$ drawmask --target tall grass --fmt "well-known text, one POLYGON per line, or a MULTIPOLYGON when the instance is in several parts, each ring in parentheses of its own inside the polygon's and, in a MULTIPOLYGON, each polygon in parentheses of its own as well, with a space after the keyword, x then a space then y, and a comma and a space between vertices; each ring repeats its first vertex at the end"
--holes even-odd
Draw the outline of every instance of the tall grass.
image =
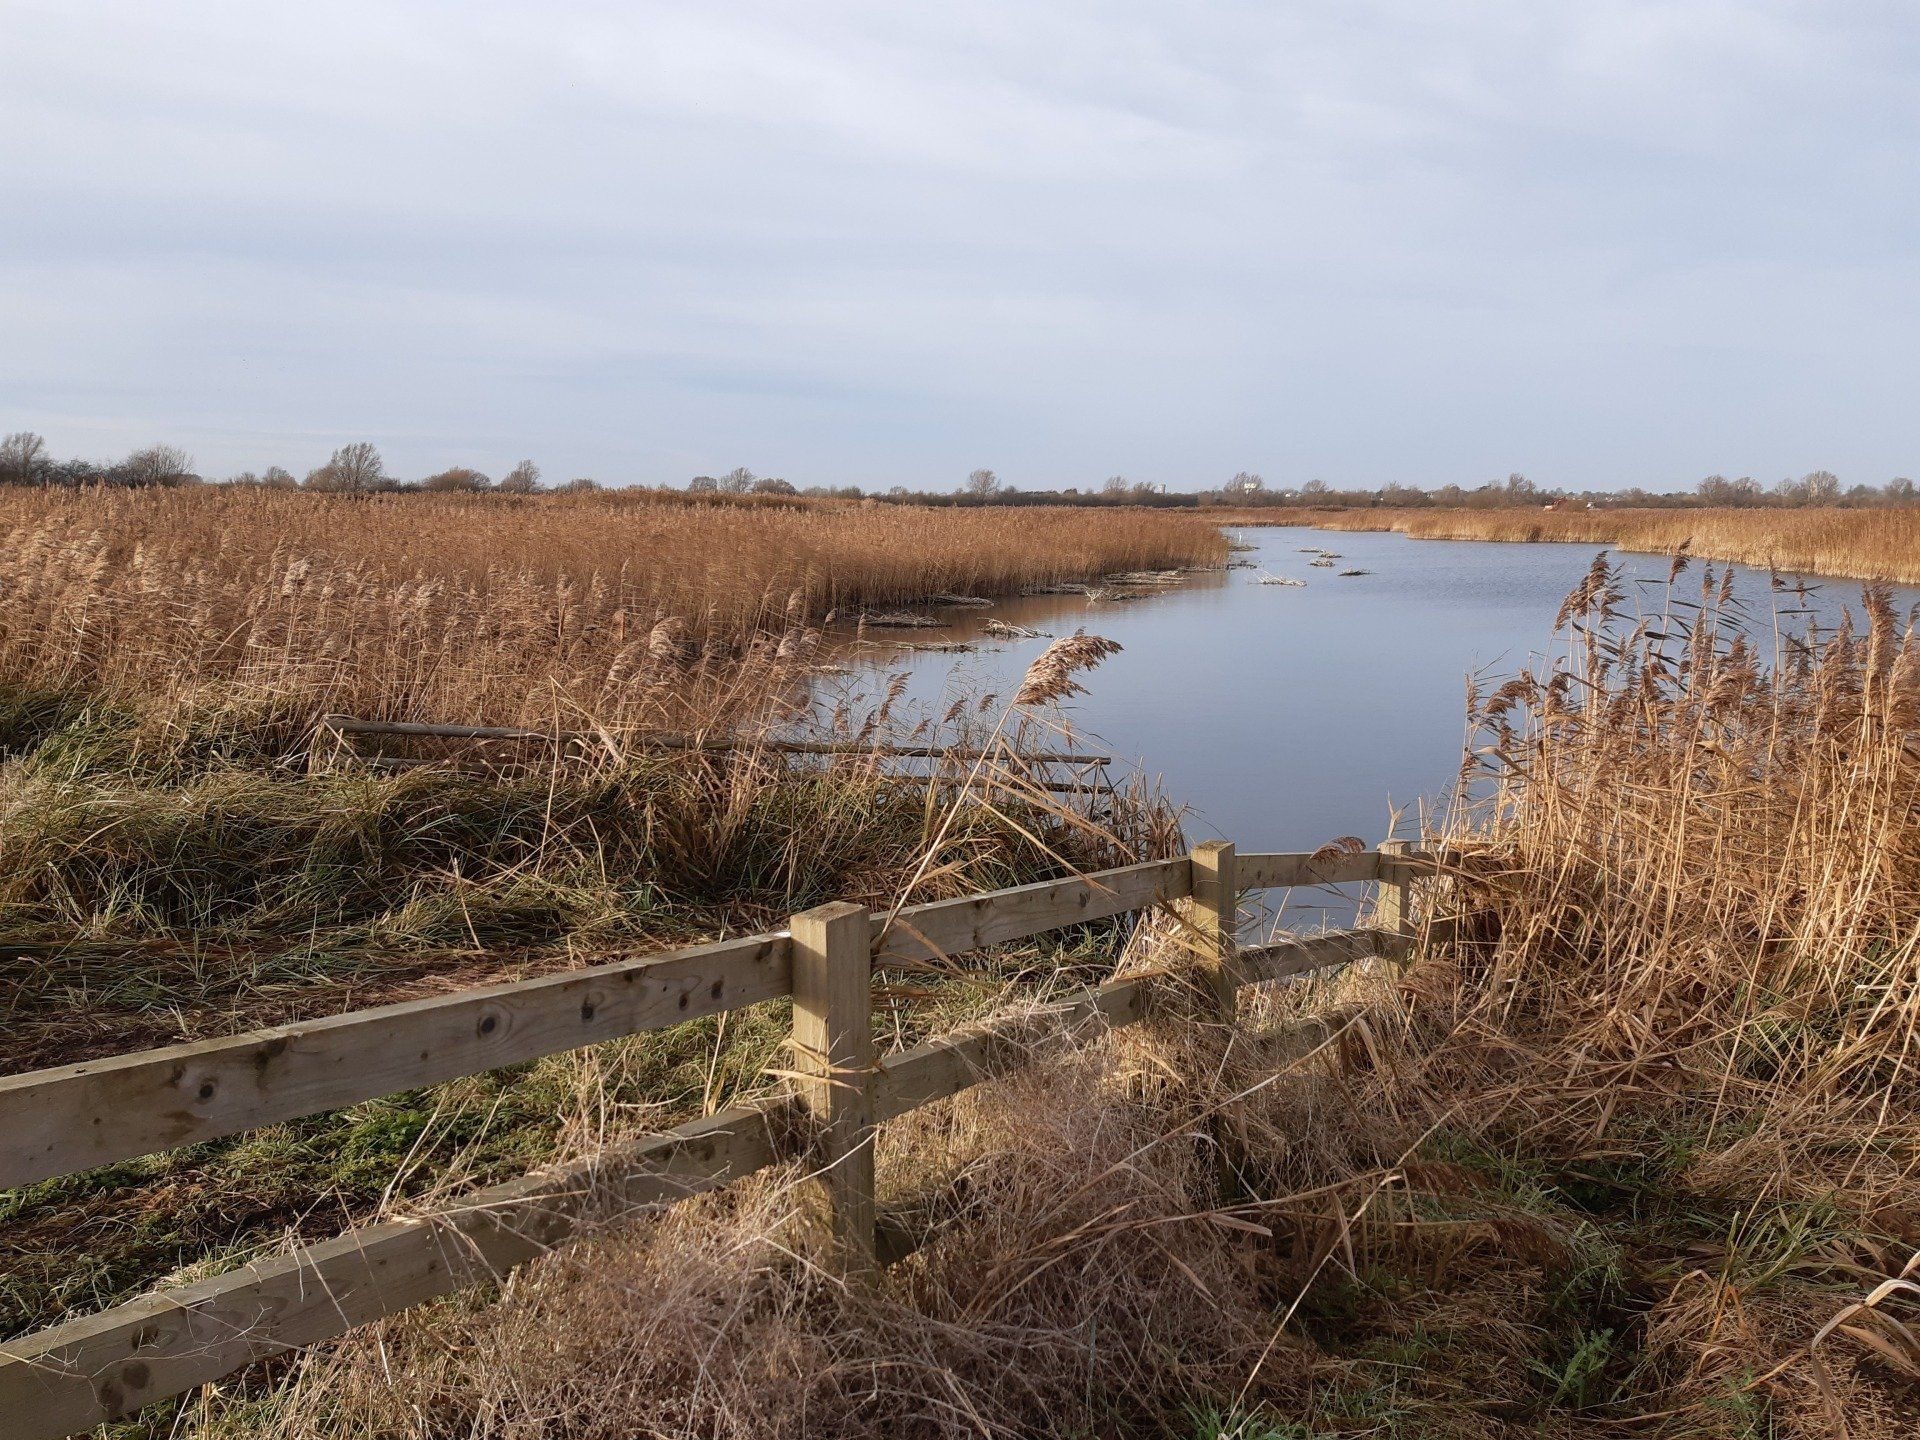
POLYGON ((1148 511, 1022 511, 1016 524, 1000 512, 849 504, 691 504, 659 497, 347 497, 199 487, 193 490, 81 493, 12 489, 0 494, 0 683, 38 692, 68 691, 198 707, 229 693, 251 705, 411 719, 550 723, 558 708, 614 721, 718 682, 740 700, 769 689, 767 674, 739 663, 804 657, 827 616, 910 602, 941 592, 989 594, 1114 571, 1219 562, 1225 541, 1203 520, 1148 511))
MULTIPOLYGON (((658 1435, 1517 1435, 1828 1436, 1913 1433, 1920 1412, 1914 1252, 1920 1225, 1920 647, 1881 597, 1868 595, 1861 628, 1784 640, 1776 661, 1731 622, 1742 602, 1719 573, 1683 571, 1653 614, 1634 615, 1603 559, 1563 607, 1558 653, 1473 702, 1476 795, 1441 836, 1459 856, 1423 900, 1423 934, 1411 966, 1249 995, 1232 1038, 1186 1018, 1174 978, 1146 1030, 1037 1054, 1037 1070, 900 1122, 881 1137, 882 1185, 895 1197, 950 1195, 929 1245, 873 1288, 841 1286, 808 1263, 791 1172, 610 1233, 540 1263, 497 1302, 445 1305, 402 1317, 317 1354, 289 1389, 197 1411, 201 1434, 339 1440, 658 1435), (1247 1195, 1221 1209, 1210 1147, 1226 1136, 1247 1195)), ((1167 931, 1128 963, 1180 969, 1167 931)))
POLYGON ((1208 511, 1220 523, 1255 525, 1309 525, 1338 530, 1393 530, 1420 539, 1577 542, 1659 554, 1686 553, 1698 558, 1731 561, 1757 568, 1904 584, 1920 584, 1920 510, 1909 508, 1871 509, 1638 509, 1609 507, 1590 511, 1517 508, 1208 511))
MULTIPOLYGON (((983 774, 905 785, 870 755, 804 760, 753 744, 767 722, 807 717, 850 745, 893 729, 933 743, 965 743, 994 729, 977 704, 897 722, 900 685, 880 676, 876 693, 815 690, 818 629, 831 611, 1213 558, 1223 543, 1204 523, 1077 512, 1013 535, 991 514, 792 504, 702 505, 652 498, 349 498, 213 491, 0 494, 0 1007, 0 1070, 12 1072, 339 1011, 779 925, 790 912, 836 897, 886 904, 1011 885, 1164 847, 1174 826, 1156 802, 1103 827, 1024 784, 1017 715, 983 774), (309 749, 315 714, 332 709, 397 719, 563 723, 605 744, 446 756, 397 772, 309 749), (726 754, 627 747, 619 728, 692 729, 725 724, 745 743, 726 754)), ((596 1102, 624 1116, 698 1112, 759 1081, 779 1028, 764 1015, 436 1088, 0 1196, 0 1332, 126 1297, 184 1265, 240 1256, 289 1234, 320 1236, 422 1187, 523 1172, 567 1145, 580 1075, 593 1073, 596 1102)))
MULTIPOLYGON (((1471 795, 1438 835, 1459 857, 1426 897, 1414 962, 1246 996, 1233 1032, 1194 1014, 1178 925, 1086 934, 1072 951, 994 956, 983 972, 888 977, 884 1043, 901 1044, 1028 981, 1127 967, 1165 972, 1152 1023, 1113 1039, 1037 1040, 1035 1071, 891 1124, 880 1138, 884 1197, 922 1218, 924 1247, 873 1287, 845 1287, 813 1264, 792 1169, 659 1216, 625 1216, 486 1295, 426 1307, 138 1424, 128 1434, 288 1440, 509 1440, 646 1435, 1587 1435, 1911 1434, 1920 1420, 1913 1260, 1920 1234, 1920 646, 1883 597, 1868 594, 1859 628, 1755 643, 1724 573, 1679 567, 1654 612, 1634 614, 1603 559, 1561 610, 1555 653, 1472 703, 1471 795), (1224 1209, 1214 1186, 1225 1142, 1246 1194, 1224 1209)), ((599 500, 376 500, 181 492, 120 497, 5 496, 0 843, 9 1040, 37 1056, 111 1048, 96 1015, 194 1032, 461 981, 473 966, 564 964, 613 944, 759 924, 816 898, 982 889, 1116 853, 1076 817, 909 804, 865 770, 800 773, 771 758, 556 761, 546 770, 308 773, 285 762, 312 711, 546 723, 562 708, 628 721, 725 714, 803 684, 809 635, 828 610, 1214 556, 1211 535, 1094 513, 1073 557, 1013 537, 989 514, 599 500)), ((4 1324, 21 1329, 290 1234, 308 1234, 756 1092, 777 1068, 778 1015, 735 1016, 5 1195, 4 1324)), ((1178 839, 1160 810, 1120 849, 1164 854, 1178 839)), ((1779 565, 1841 571, 1846 559, 1780 555, 1779 565)))

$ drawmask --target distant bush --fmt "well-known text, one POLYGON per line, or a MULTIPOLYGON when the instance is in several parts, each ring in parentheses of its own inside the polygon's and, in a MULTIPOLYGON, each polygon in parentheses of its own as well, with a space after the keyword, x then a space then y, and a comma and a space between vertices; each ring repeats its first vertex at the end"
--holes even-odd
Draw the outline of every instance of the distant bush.
POLYGON ((503 494, 532 494, 539 490, 541 471, 532 460, 522 459, 499 483, 497 489, 503 494))
POLYGON ((487 491, 492 485, 490 478, 475 468, 456 466, 430 476, 420 482, 420 489, 437 493, 477 493, 487 491))
POLYGON ((166 445, 153 445, 133 452, 120 464, 127 484, 137 486, 173 486, 198 482, 200 478, 194 471, 192 457, 179 448, 166 445))

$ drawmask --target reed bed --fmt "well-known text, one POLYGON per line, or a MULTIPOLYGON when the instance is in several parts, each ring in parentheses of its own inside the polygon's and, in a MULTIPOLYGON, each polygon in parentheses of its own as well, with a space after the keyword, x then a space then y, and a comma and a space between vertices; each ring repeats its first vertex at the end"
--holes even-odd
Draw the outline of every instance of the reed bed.
MULTIPOLYGON (((1469 699, 1474 738, 1460 799, 1434 836, 1460 858, 1426 894, 1414 961, 1246 995, 1236 1029, 1201 1022, 1177 920, 991 956, 947 974, 889 976, 881 997, 889 1047, 1016 997, 1126 968, 1163 975, 1154 1022, 1117 1037, 1035 1036, 1035 1069, 887 1126, 879 1142, 886 1198, 934 1197, 918 1252, 873 1286, 845 1286, 814 1262, 801 1173, 777 1173, 660 1216, 623 1216, 486 1293, 426 1307, 119 1427, 118 1440, 571 1440, 647 1436, 1525 1436, 1822 1437, 1912 1433, 1920 1423, 1920 742, 1920 652, 1909 619, 1870 590, 1856 626, 1821 635, 1748 618, 1725 572, 1681 561, 1650 611, 1631 610, 1604 556, 1561 609, 1550 655, 1469 699), (1220 1199, 1223 1153, 1242 1193, 1220 1199)), ((726 725, 807 704, 814 632, 832 610, 1217 558, 1217 535, 1185 517, 1062 514, 1031 567, 992 514, 808 506, 699 507, 651 499, 347 498, 209 491, 117 496, 5 495, 0 664, 0 967, 12 1044, 27 1062, 324 1010, 769 921, 817 900, 955 894, 1181 846, 1176 816, 1148 796, 1115 835, 1034 801, 952 807, 928 789, 911 802, 860 761, 807 771, 769 753, 665 758, 624 749, 473 770, 451 762, 393 774, 304 764, 314 712, 546 725, 726 725)), ((0 1196, 0 1325, 21 1330, 244 1255, 759 1093, 778 1080, 778 1014, 730 1017, 0 1196)), ((1031 670, 1019 706, 1068 697, 1107 647, 1079 636, 1031 670)), ((945 735, 1019 749, 1015 715, 939 716, 945 735)), ((852 737, 886 730, 893 686, 822 721, 852 737)), ((1847 523, 1905 525, 1901 514, 1844 512, 1847 523)))
MULTIPOLYGON (((1094 514, 1010 536, 994 515, 770 502, 702 504, 657 497, 341 497, 208 488, 189 492, 0 492, 0 952, 0 1070, 23 1070, 497 981, 779 924, 794 910, 849 896, 878 905, 1006 886, 1165 847, 1178 829, 1157 799, 1118 800, 1099 823, 1029 783, 1027 712, 995 713, 993 696, 934 715, 904 713, 901 678, 822 683, 820 628, 834 611, 1209 559, 1223 543, 1207 525, 1094 514), (450 748, 395 770, 315 747, 315 716, 332 710, 379 718, 568 727, 589 744, 450 748), (876 738, 962 746, 993 741, 989 763, 933 763, 934 785, 907 781, 862 744, 876 738), (761 744, 772 725, 802 724, 854 753, 806 758, 761 744), (725 753, 632 745, 631 731, 717 731, 737 742, 725 753)), ((521 1173, 563 1148, 581 1068, 563 1058, 0 1196, 0 1330, 15 1332, 134 1294, 175 1271, 241 1257, 290 1234, 317 1237, 423 1187, 521 1173)), ((779 1027, 765 1016, 621 1046, 589 1065, 600 1104, 645 1115, 699 1112, 758 1082, 779 1027)))
POLYGON ((1907 620, 1870 591, 1858 626, 1756 646, 1725 574, 1680 566, 1652 614, 1632 613, 1604 556, 1560 612, 1558 651, 1472 701, 1469 789, 1441 834, 1459 857, 1425 896, 1413 962, 1250 995, 1231 1036, 1184 1010, 1179 927, 1148 929, 1121 960, 1168 976, 1156 1022, 1107 1041, 1057 1036, 1027 1073, 890 1126, 880 1139, 884 1189, 954 1195, 922 1250, 872 1287, 841 1285, 810 1261, 799 1174, 776 1175, 656 1219, 634 1218, 536 1265, 500 1295, 417 1311, 322 1350, 279 1383, 199 1402, 177 1433, 279 1440, 531 1440, 536 1437, 1180 1435, 1213 1440, 1321 1435, 1823 1437, 1911 1434, 1920 1420, 1920 1076, 1920 653, 1907 620), (1222 1205, 1214 1147, 1229 1153, 1244 1196, 1222 1205))
POLYGON ((770 689, 762 662, 806 657, 827 618, 922 601, 936 593, 990 595, 1121 571, 1219 563, 1226 553, 1217 529, 1196 518, 1133 510, 1021 512, 1017 524, 998 511, 832 503, 695 504, 654 494, 538 497, 333 496, 210 487, 171 491, 83 492, 13 489, 0 494, 0 683, 27 692, 74 692, 198 710, 229 696, 256 710, 341 711, 375 718, 542 724, 565 712, 611 725, 691 688, 744 703, 770 689))
MULTIPOLYGON (((1023 750, 1051 733, 1043 713, 1115 647, 1084 634, 1057 641, 1036 661, 1028 686, 996 715, 957 706, 906 731, 915 738, 970 746, 914 781, 858 741, 893 729, 898 683, 822 721, 850 751, 807 757, 745 741, 723 751, 533 745, 525 754, 440 757, 390 773, 345 756, 293 766, 227 719, 208 746, 193 715, 175 716, 158 736, 136 717, 120 725, 86 707, 49 720, 0 766, 0 882, 0 1070, 21 1071, 570 967, 725 934, 779 929, 789 914, 829 899, 860 898, 872 907, 992 889, 1168 852, 1180 842, 1176 815, 1141 787, 1058 795, 1042 787, 1023 750)), ((323 1238, 389 1207, 452 1188, 506 1178, 623 1133, 706 1113, 777 1084, 782 1006, 764 1007, 0 1194, 0 1334, 20 1333, 200 1270, 224 1268, 293 1237, 323 1238)), ((1116 925, 943 972, 925 967, 886 1009, 896 1038, 970 1012, 1033 967, 1082 981, 1116 925)))
POLYGON ((1217 523, 1241 525, 1304 525, 1347 531, 1396 531, 1419 539, 1524 542, 1554 541, 1604 545, 1626 550, 1735 562, 1760 569, 1900 584, 1920 584, 1920 508, 1729 509, 1725 508, 1639 509, 1609 507, 1595 510, 1558 510, 1503 508, 1320 510, 1288 508, 1207 511, 1217 523))

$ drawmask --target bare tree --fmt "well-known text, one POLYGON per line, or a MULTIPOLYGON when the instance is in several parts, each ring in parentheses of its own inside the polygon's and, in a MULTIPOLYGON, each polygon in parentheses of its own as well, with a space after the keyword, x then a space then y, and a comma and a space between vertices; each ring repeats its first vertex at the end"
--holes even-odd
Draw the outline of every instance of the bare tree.
POLYGON ((687 488, 690 493, 712 493, 718 491, 721 482, 713 476, 700 475, 692 478, 689 482, 687 488))
POLYGON ((767 495, 793 495, 797 493, 796 487, 784 479, 776 477, 762 477, 752 482, 751 489, 753 493, 767 495))
POLYGON ((261 475, 260 482, 262 486, 275 489, 294 489, 297 482, 292 474, 281 466, 269 466, 261 475))
POLYGON ((1102 494, 1111 498, 1118 498, 1126 496, 1131 491, 1131 484, 1124 475, 1114 475, 1107 478, 1102 487, 1102 494))
POLYGON ((1814 505, 1831 504, 1838 497, 1840 486, 1839 478, 1828 471, 1814 471, 1798 479, 1783 479, 1775 488, 1775 493, 1783 503, 1790 505, 1814 505))
POLYGON ((1832 504, 1839 495, 1841 482, 1838 477, 1831 472, 1820 470, 1805 475, 1801 481, 1807 503, 1819 505, 1832 504))
POLYGON ((128 484, 136 485, 175 486, 197 482, 199 477, 193 472, 193 458, 179 448, 166 445, 154 445, 134 451, 118 468, 128 484))
POLYGON ((720 490, 727 493, 748 493, 757 478, 751 470, 745 467, 738 467, 719 479, 718 485, 720 490))
POLYGON ((515 494, 532 494, 539 490, 541 471, 531 459, 523 459, 503 477, 496 488, 502 493, 515 494))
POLYGON ((36 482, 49 466, 44 439, 37 433, 22 431, 0 437, 0 483, 25 484, 36 482))
POLYGON ((1695 489, 1702 504, 1713 506, 1745 506, 1757 504, 1762 497, 1762 488, 1748 476, 1733 480, 1718 474, 1703 479, 1695 489))
POLYGON ((368 442, 355 442, 335 450, 327 464, 309 473, 304 483, 310 489, 355 493, 369 491, 375 488, 386 478, 383 461, 376 447, 368 442))
POLYGON ((967 476, 963 493, 979 498, 989 498, 1000 489, 1000 482, 994 471, 983 468, 974 470, 967 476))
POLYGON ((602 487, 598 481, 590 477, 577 477, 567 482, 562 489, 568 492, 581 493, 588 493, 600 491, 602 487))

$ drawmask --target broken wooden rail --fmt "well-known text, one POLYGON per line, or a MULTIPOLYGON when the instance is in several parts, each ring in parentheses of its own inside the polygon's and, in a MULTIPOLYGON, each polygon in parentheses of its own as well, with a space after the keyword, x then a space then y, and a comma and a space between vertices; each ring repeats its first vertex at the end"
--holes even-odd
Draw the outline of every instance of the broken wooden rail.
MULTIPOLYGON (((641 748, 738 753, 765 750, 793 754, 823 756, 837 755, 978 760, 996 753, 967 747, 694 736, 674 733, 641 731, 613 736, 614 740, 641 748)), ((559 743, 599 743, 599 732, 372 720, 341 714, 321 714, 316 726, 339 736, 357 735, 559 743)), ((1044 752, 1016 752, 1021 759, 1037 763, 1112 764, 1113 757, 1097 753, 1044 752)))
POLYGON ((833 1252, 850 1272, 874 1269, 888 1250, 872 1187, 873 1127, 965 1089, 1019 1062, 1037 1017, 1058 1027, 1119 1029, 1143 1019, 1154 976, 1118 978, 1053 1000, 1031 1015, 983 1022, 892 1055, 874 1056, 870 989, 874 968, 943 957, 1183 901, 1228 1009, 1238 988, 1406 950, 1412 882, 1439 862, 1390 844, 1375 852, 1241 855, 1218 841, 1185 856, 901 909, 891 920, 843 903, 797 914, 787 930, 658 954, 612 958, 590 968, 0 1079, 0 1189, 24 1185, 783 997, 794 999, 792 1094, 765 1104, 736 1108, 469 1195, 429 1215, 382 1221, 0 1344, 0 1410, 8 1436, 39 1440, 76 1434, 269 1357, 501 1275, 601 1218, 671 1203, 786 1160, 803 1159, 824 1187, 833 1252), (1234 941, 1239 896, 1258 888, 1378 881, 1377 925, 1241 948, 1234 941))
MULTIPOLYGON (((826 758, 840 757, 881 761, 921 760, 968 765, 987 760, 1010 761, 1019 768, 1009 775, 1003 769, 973 781, 1003 789, 1030 788, 1056 794, 1111 793, 1113 787, 1105 772, 1114 760, 1111 755, 1052 751, 990 751, 960 746, 689 735, 654 731, 610 732, 374 720, 330 712, 316 718, 312 753, 317 759, 328 744, 368 764, 388 768, 408 768, 433 762, 410 756, 361 753, 352 737, 548 745, 559 748, 593 749, 610 746, 646 750, 724 755, 772 754, 826 758)), ((960 777, 921 773, 891 774, 887 778, 905 783, 958 785, 960 777)))

